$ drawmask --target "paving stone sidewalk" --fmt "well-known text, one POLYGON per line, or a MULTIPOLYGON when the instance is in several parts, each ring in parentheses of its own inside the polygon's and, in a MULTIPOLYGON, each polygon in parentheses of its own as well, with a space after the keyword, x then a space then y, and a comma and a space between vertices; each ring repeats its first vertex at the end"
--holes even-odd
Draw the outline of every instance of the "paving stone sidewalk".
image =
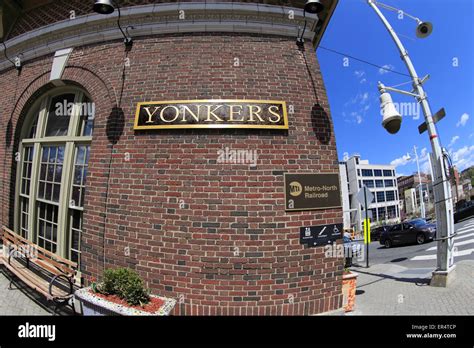
POLYGON ((455 280, 448 288, 439 288, 430 286, 429 282, 433 268, 408 268, 397 265, 387 264, 378 264, 367 269, 355 267, 352 270, 358 273, 355 310, 345 315, 474 315, 474 259, 457 262, 455 280))
POLYGON ((4 267, 0 265, 0 315, 52 315, 46 308, 42 307, 45 305, 43 300, 30 290, 25 288, 24 284, 17 282, 16 281, 12 287, 14 289, 9 289, 10 280, 6 275, 10 276, 7 272, 4 267), (20 290, 17 285, 21 286, 20 290))

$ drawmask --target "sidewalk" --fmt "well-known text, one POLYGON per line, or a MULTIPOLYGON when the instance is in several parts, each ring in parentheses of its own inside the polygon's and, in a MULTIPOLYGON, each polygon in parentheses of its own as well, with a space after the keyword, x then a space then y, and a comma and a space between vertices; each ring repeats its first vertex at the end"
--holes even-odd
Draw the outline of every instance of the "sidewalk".
POLYGON ((448 288, 439 288, 430 286, 429 282, 433 268, 408 268, 387 263, 375 265, 369 268, 356 267, 352 270, 358 273, 355 310, 347 315, 474 315, 474 260, 466 260, 456 263, 455 280, 448 288))
POLYGON ((0 315, 52 315, 38 303, 44 302, 34 292, 27 288, 20 282, 16 281, 12 287, 12 289, 9 289, 9 284, 10 280, 5 276, 6 272, 5 268, 0 264, 0 315), (22 286, 21 291, 17 286, 22 286))

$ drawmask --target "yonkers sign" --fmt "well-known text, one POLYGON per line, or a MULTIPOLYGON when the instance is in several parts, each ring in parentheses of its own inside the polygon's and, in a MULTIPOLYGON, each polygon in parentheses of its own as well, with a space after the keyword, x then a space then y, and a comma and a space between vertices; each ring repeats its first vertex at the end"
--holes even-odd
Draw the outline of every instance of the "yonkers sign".
POLYGON ((177 101, 149 102, 138 103, 135 118, 134 130, 163 129, 204 128, 236 128, 259 129, 288 129, 288 121, 287 116, 286 103, 282 101, 258 100, 181 100, 177 101))

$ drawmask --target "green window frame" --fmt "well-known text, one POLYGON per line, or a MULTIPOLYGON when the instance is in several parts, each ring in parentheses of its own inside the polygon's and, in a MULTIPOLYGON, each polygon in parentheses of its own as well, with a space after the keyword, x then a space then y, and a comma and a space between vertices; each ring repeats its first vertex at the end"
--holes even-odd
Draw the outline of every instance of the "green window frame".
POLYGON ((17 158, 19 162, 17 174, 15 202, 15 229, 24 237, 36 244, 61 256, 80 263, 80 242, 82 229, 84 198, 94 118, 94 112, 92 100, 84 91, 69 87, 61 87, 48 92, 35 102, 28 113, 22 129, 17 158))

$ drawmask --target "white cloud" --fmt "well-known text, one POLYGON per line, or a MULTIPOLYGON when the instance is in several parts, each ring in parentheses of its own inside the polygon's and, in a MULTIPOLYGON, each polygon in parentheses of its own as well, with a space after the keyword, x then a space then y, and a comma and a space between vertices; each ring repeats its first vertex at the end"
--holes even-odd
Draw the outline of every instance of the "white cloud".
POLYGON ((361 77, 365 76, 365 72, 362 70, 356 70, 355 72, 354 70, 354 75, 358 78, 363 78, 361 77))
POLYGON ((370 96, 370 92, 358 92, 357 94, 344 104, 344 109, 348 112, 343 112, 343 116, 347 116, 345 120, 346 122, 350 122, 360 124, 362 123, 367 113, 371 106, 370 102, 371 102, 370 96))
POLYGON ((460 139, 460 137, 456 135, 457 136, 453 136, 448 146, 449 147, 453 146, 456 142, 456 141, 460 139))
POLYGON ((350 101, 345 104, 346 106, 349 105, 353 105, 358 104, 362 105, 366 104, 369 100, 369 93, 367 92, 359 92, 353 97, 352 97, 350 101))
POLYGON ((462 114, 460 119, 457 123, 456 125, 457 127, 461 126, 465 126, 465 125, 469 119, 469 115, 467 113, 463 113, 465 114, 462 114))
POLYGON ((362 84, 368 81, 364 78, 360 80, 360 84, 362 84))
POLYGON ((358 124, 362 123, 363 119, 362 115, 359 114, 361 113, 355 112, 351 112, 350 114, 351 116, 356 122, 358 124))
POLYGON ((394 66, 390 64, 385 64, 387 65, 383 65, 381 69, 380 67, 378 71, 381 75, 388 73, 389 71, 385 69, 393 70, 394 68, 394 66))
POLYGON ((470 145, 472 146, 465 146, 457 150, 452 153, 452 158, 453 164, 457 166, 459 170, 463 170, 468 167, 474 165, 474 145, 470 145))
POLYGON ((430 174, 431 176, 430 162, 427 161, 420 165, 420 168, 421 172, 428 174, 430 174))
MULTIPOLYGON (((424 162, 428 161, 429 153, 426 147, 425 147, 421 149, 422 150, 418 152, 418 160, 420 164, 424 163, 424 162)), ((416 162, 416 158, 413 157, 412 160, 414 162, 416 162)))
POLYGON ((391 165, 396 167, 401 166, 403 166, 409 163, 411 159, 409 155, 408 154, 406 155, 401 156, 403 157, 397 158, 390 163, 391 165))

